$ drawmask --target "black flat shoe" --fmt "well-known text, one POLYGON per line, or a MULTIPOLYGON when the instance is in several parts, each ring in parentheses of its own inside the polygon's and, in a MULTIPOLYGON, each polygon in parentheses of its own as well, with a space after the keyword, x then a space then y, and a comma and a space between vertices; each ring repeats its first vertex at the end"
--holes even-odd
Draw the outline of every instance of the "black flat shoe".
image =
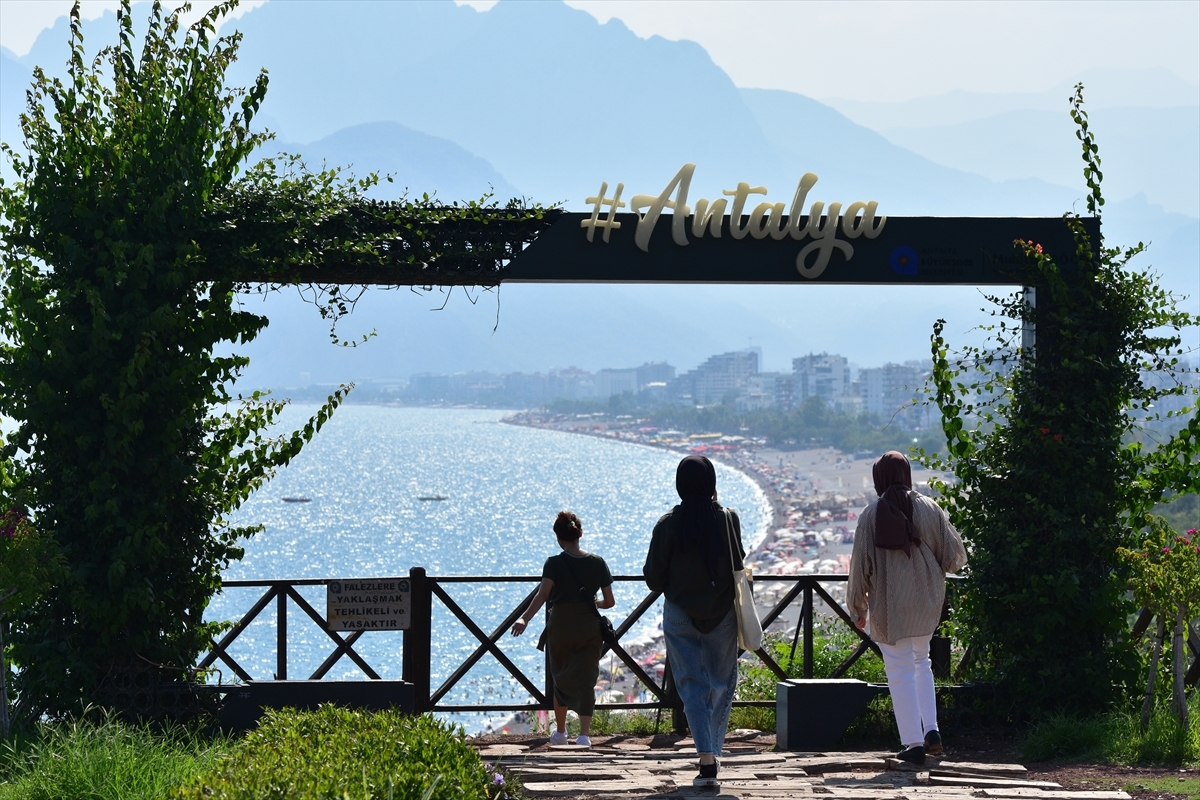
POLYGON ((926 755, 933 756, 937 756, 943 754, 943 747, 940 733, 936 730, 927 732, 924 738, 924 748, 926 755))
POLYGON ((924 764, 925 760, 925 748, 921 745, 914 745, 899 752, 895 757, 899 760, 918 765, 924 764))

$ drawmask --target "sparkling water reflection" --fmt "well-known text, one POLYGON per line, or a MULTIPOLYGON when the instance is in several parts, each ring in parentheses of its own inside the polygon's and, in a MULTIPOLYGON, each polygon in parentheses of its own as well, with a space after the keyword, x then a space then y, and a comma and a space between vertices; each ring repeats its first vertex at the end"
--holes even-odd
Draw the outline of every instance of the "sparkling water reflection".
MULTIPOLYGON (((544 558, 558 552, 550 525, 557 510, 573 509, 584 522, 583 547, 604 556, 614 574, 639 575, 654 522, 674 504, 675 453, 616 441, 501 424, 505 411, 344 406, 304 452, 236 514, 236 524, 265 524, 265 530, 246 543, 246 557, 226 570, 226 579, 328 578, 404 576, 412 566, 424 566, 430 575, 539 575, 544 558), (284 503, 283 497, 310 497, 309 503, 284 503), (446 496, 444 501, 421 501, 428 496, 446 496)), ((447 591, 487 633, 494 629, 536 584, 445 584, 447 591)), ((457 704, 523 702, 529 693, 487 654, 441 702, 457 704)), ((288 677, 307 678, 333 650, 333 643, 295 605, 288 603, 288 677)), ((434 602, 432 678, 435 689, 476 646, 478 642, 436 598, 434 602)), ((256 679, 271 679, 276 669, 276 622, 273 602, 230 648, 231 655, 256 679)), ((757 485, 737 471, 718 465, 718 486, 723 504, 740 510, 749 547, 764 535, 769 507, 757 485)), ((401 677, 401 633, 366 633, 354 647, 383 678, 401 677)), ((541 687, 543 656, 534 647, 542 626, 537 620, 523 638, 503 637, 501 649, 541 687)), ((238 619, 263 592, 258 589, 232 588, 215 598, 206 616, 211 619, 238 619)), ((643 583, 617 584, 613 620, 621 620, 646 593, 643 583)), ((350 681, 366 677, 349 659, 343 658, 326 677, 350 681)), ((325 613, 324 587, 303 587, 301 593, 318 612, 325 613)), ((454 715, 470 729, 482 728, 483 715, 454 715)), ((290 424, 314 409, 302 406, 291 409, 290 424)), ((659 622, 656 608, 641 628, 659 622)))

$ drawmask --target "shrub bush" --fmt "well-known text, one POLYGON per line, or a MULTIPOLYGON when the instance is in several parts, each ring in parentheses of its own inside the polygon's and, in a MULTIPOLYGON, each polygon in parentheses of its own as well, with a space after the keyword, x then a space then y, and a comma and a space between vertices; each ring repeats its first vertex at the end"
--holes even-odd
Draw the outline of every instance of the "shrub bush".
POLYGON ((172 795, 177 800, 299 800, 334 797, 349 800, 447 800, 465 798, 488 800, 506 797, 502 777, 485 766, 474 749, 464 742, 459 728, 426 715, 414 717, 395 711, 365 712, 325 706, 314 712, 270 711, 238 747, 172 795))

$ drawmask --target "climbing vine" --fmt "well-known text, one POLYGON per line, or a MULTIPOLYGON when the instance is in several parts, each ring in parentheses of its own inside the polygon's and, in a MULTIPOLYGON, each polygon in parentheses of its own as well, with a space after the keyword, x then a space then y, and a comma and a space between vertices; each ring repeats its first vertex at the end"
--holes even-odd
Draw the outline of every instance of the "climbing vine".
POLYGON ((338 286, 382 270, 418 286, 437 271, 455 270, 462 283, 492 283, 505 258, 548 221, 542 209, 481 203, 447 207, 427 201, 382 203, 364 197, 374 177, 352 180, 335 171, 310 172, 298 159, 269 160, 243 171, 253 151, 270 136, 252 127, 268 89, 265 71, 246 89, 225 87, 225 73, 236 57, 241 34, 218 37, 214 32, 236 3, 220 3, 189 28, 155 2, 144 39, 135 39, 128 0, 118 12, 118 42, 87 56, 77 6, 71 15, 67 79, 51 79, 37 68, 20 122, 24 148, 3 147, 17 178, 0 186, 0 414, 14 421, 0 460, 17 466, 12 494, 20 497, 23 523, 61 554, 63 566, 49 588, 16 608, 11 618, 12 653, 21 667, 16 688, 29 715, 77 711, 129 663, 159 665, 167 677, 183 676, 221 626, 203 618, 224 567, 242 556, 241 542, 259 529, 230 523, 232 512, 318 433, 350 388, 341 387, 299 431, 271 435, 285 403, 262 393, 240 396, 233 388, 248 360, 217 351, 253 341, 269 320, 241 309, 236 294, 252 287, 312 282, 323 293, 322 310, 334 319, 349 308, 338 286))
MULTIPOLYGON (((1028 292, 992 299, 996 321, 987 346, 951 351, 940 320, 934 327, 932 393, 941 411, 948 452, 944 458, 922 454, 929 465, 954 472, 954 480, 938 486, 953 520, 970 545, 969 581, 960 605, 977 671, 998 682, 1024 710, 1103 707, 1133 688, 1135 659, 1126 634, 1128 565, 1118 557, 1118 548, 1135 544, 1155 504, 1200 489, 1200 421, 1194 401, 1196 380, 1181 365, 1181 330, 1197 324, 1157 282, 1155 274, 1128 266, 1144 245, 1119 250, 1091 240, 1078 216, 1069 213, 1063 219, 1074 235, 1075 252, 1054 260, 1036 241, 1014 243, 1025 259, 1028 292), (1178 431, 1150 449, 1132 439, 1138 426, 1161 419, 1156 407, 1173 396, 1188 399, 1174 426, 1178 431)), ((1081 85, 1070 101, 1083 153, 1088 212, 1099 217, 1103 206, 1099 149, 1087 123, 1081 85)))

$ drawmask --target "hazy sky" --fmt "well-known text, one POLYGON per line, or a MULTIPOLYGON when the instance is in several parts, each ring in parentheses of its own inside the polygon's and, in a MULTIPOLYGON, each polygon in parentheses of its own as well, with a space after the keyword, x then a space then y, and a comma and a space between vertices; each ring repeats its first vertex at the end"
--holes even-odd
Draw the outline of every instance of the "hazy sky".
MULTIPOLYGON (((1163 67, 1195 85, 1200 82, 1200 3, 1192 0, 1120 2, 981 2, 917 1, 899 2, 710 0, 657 2, 650 0, 568 0, 569 5, 585 10, 603 22, 616 16, 638 35, 693 40, 701 44, 739 86, 785 89, 818 98, 842 97, 863 100, 901 100, 959 89, 993 92, 1040 91, 1076 79, 1081 72, 1095 68, 1163 67)), ((70 0, 0 0, 0 44, 19 54, 27 53, 38 33, 70 8, 70 0)), ((84 0, 84 15, 91 18, 118 4, 104 0, 84 0)), ((464 0, 477 9, 489 9, 496 0, 464 0)), ((242 12, 262 2, 243 2, 242 12)))

